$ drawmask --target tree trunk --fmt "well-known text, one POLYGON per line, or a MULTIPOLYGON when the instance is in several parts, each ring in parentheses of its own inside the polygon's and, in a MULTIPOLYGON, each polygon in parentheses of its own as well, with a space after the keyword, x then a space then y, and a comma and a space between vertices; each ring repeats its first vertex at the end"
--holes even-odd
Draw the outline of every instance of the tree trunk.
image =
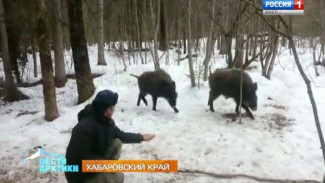
MULTIPOLYGON (((223 55, 225 54, 229 55, 227 57, 227 62, 229 65, 229 56, 230 56, 228 51, 228 47, 229 41, 227 37, 229 36, 225 34, 224 33, 223 31, 221 37, 221 41, 220 50, 219 54, 223 55)), ((219 21, 219 24, 222 25, 224 21, 225 22, 225 26, 224 27, 228 28, 228 23, 230 18, 229 13, 228 6, 225 8, 221 8, 222 16, 219 21)), ((232 61, 232 57, 230 60, 232 61)), ((231 38, 230 41, 231 43, 231 38)))
POLYGON ((156 18, 157 21, 155 21, 155 18, 154 13, 152 0, 150 0, 151 18, 151 20, 153 25, 152 27, 154 31, 153 30, 154 40, 154 64, 155 70, 160 69, 159 59, 158 54, 158 43, 157 38, 159 30, 160 10, 160 0, 157 1, 158 7, 158 11, 157 9, 158 14, 156 18))
POLYGON ((254 38, 252 35, 254 34, 254 30, 256 26, 254 26, 258 23, 256 23, 256 19, 254 18, 253 17, 250 25, 251 26, 250 31, 249 37, 250 36, 252 37, 249 39, 249 43, 246 44, 249 45, 249 50, 248 55, 251 56, 252 56, 254 45, 254 41, 253 37, 254 38))
POLYGON ((165 28, 165 41, 166 49, 165 64, 168 65, 169 63, 169 38, 170 40, 169 36, 172 36, 168 34, 170 34, 168 31, 169 24, 170 20, 168 20, 168 15, 167 17, 168 13, 167 15, 168 10, 167 8, 168 6, 166 4, 166 0, 165 0, 164 11, 163 10, 164 14, 165 28))
POLYGON ((45 0, 37 0, 37 26, 38 40, 40 56, 41 67, 43 82, 43 91, 45 107, 45 120, 50 121, 52 121, 58 117, 58 111, 56 102, 56 98, 54 81, 52 64, 51 55, 50 43, 48 30, 46 26, 46 13, 45 0))
POLYGON ((6 10, 5 15, 5 20, 7 35, 8 41, 8 45, 10 60, 11 68, 14 72, 17 83, 21 83, 21 77, 18 65, 19 49, 19 44, 21 37, 22 32, 21 21, 22 20, 21 13, 21 8, 19 4, 19 2, 11 0, 4 0, 3 3, 4 9, 6 10))
POLYGON ((166 29, 166 13, 165 11, 166 5, 165 1, 167 0, 160 0, 160 27, 159 46, 159 50, 164 51, 168 50, 167 49, 166 32, 167 34, 166 29))
POLYGON ((286 38, 284 37, 282 37, 281 41, 281 45, 282 47, 286 47, 286 38))
POLYGON ((119 44, 119 49, 121 54, 122 60, 124 67, 124 71, 128 70, 127 69, 127 66, 125 62, 124 53, 124 47, 122 41, 120 41, 119 44))
MULTIPOLYGON (((148 31, 149 31, 148 27, 147 14, 148 16, 147 7, 147 1, 144 1, 144 7, 143 5, 144 9, 143 7, 145 13, 144 14, 142 17, 143 26, 144 34, 144 38, 145 48, 148 47, 146 46, 149 41, 148 35, 148 31)), ((145 51, 145 64, 147 64, 147 51, 145 51)))
POLYGON ((186 25, 187 24, 183 23, 184 28, 183 31, 183 54, 186 54, 187 47, 186 40, 186 25))
POLYGON ((317 67, 316 51, 317 49, 317 39, 315 44, 314 45, 313 40, 312 38, 311 40, 311 46, 313 49, 313 63, 315 71, 316 76, 320 76, 319 75, 317 67))
MULTIPOLYGON (((265 76, 264 73, 265 66, 264 63, 264 59, 267 57, 264 55, 267 55, 270 49, 270 46, 266 46, 264 43, 264 35, 261 34, 260 36, 259 47, 260 45, 259 51, 260 49, 259 56, 259 57, 261 65, 262 71, 262 75, 265 76), (263 50, 266 49, 266 51, 263 50)), ((262 28, 261 32, 265 32, 265 29, 264 28, 266 27, 262 28)))
POLYGON ((183 54, 186 54, 187 49, 186 38, 186 31, 187 27, 185 26, 187 26, 185 22, 186 22, 186 17, 185 8, 182 8, 183 25, 183 54))
POLYGON ((217 34, 217 51, 218 49, 220 54, 220 52, 221 38, 221 37, 218 32, 217 34))
POLYGON ((70 33, 70 37, 74 63, 76 78, 78 94, 78 104, 83 102, 90 98, 93 94, 95 90, 91 73, 86 38, 85 39, 84 25, 82 13, 82 0, 68 0, 68 12, 70 33))
POLYGON ((34 77, 37 77, 37 62, 35 50, 34 38, 32 35, 31 42, 32 51, 33 59, 34 73, 34 77))
POLYGON ((267 73, 267 69, 269 65, 272 53, 273 46, 271 45, 267 48, 265 61, 262 68, 262 76, 266 77, 267 73))
POLYGON ((69 27, 68 23, 69 25, 68 15, 67 0, 61 0, 62 4, 61 2, 62 8, 62 17, 63 17, 61 21, 63 22, 61 22, 63 33, 63 41, 64 49, 69 50, 70 50, 71 45, 69 35, 70 37, 69 31, 69 27))
POLYGON ((220 47, 220 51, 219 54, 222 55, 227 54, 227 45, 226 40, 224 35, 221 35, 220 47))
POLYGON ((258 46, 258 35, 260 24, 260 17, 258 17, 256 29, 254 33, 254 42, 253 57, 257 56, 256 55, 256 54, 258 46))
POLYGON ((232 66, 235 66, 237 68, 242 68, 243 64, 243 58, 244 54, 243 47, 242 41, 243 43, 243 35, 238 35, 236 39, 236 47, 234 62, 233 60, 232 66))
POLYGON ((272 52, 272 56, 271 60, 267 73, 266 78, 270 80, 271 78, 271 73, 272 73, 275 61, 275 59, 278 53, 279 37, 275 32, 274 34, 274 44, 272 52))
POLYGON ((35 79, 37 76, 37 62, 35 50, 35 33, 33 23, 34 25, 35 15, 35 8, 34 4, 29 4, 29 6, 25 7, 26 9, 30 11, 30 13, 28 13, 27 20, 27 29, 31 30, 29 35, 28 38, 25 38, 29 41, 30 45, 31 49, 33 60, 33 72, 35 79))
POLYGON ((209 44, 207 47, 206 57, 204 61, 204 81, 207 81, 208 77, 208 68, 211 57, 214 49, 214 45, 215 45, 217 39, 215 38, 217 37, 212 37, 212 39, 207 41, 211 41, 210 42, 209 44), (211 48, 208 51, 208 46, 211 48))
POLYGON ((134 4, 135 12, 135 18, 137 30, 137 43, 139 51, 139 55, 141 59, 141 63, 144 64, 144 61, 142 55, 142 49, 141 34, 139 26, 138 11, 137 12, 138 7, 137 2, 136 0, 133 0, 134 4))
MULTIPOLYGON (((195 37, 193 43, 193 48, 195 52, 198 52, 199 47, 199 43, 198 28, 199 27, 198 24, 199 24, 198 17, 195 13, 194 15, 196 15, 194 19, 195 19, 194 24, 195 24, 194 31, 195 29, 194 33, 195 31, 195 37)), ((193 36, 192 37, 193 39, 193 36)))
POLYGON ((106 65, 104 54, 104 27, 103 20, 104 16, 103 9, 104 7, 103 0, 98 0, 98 63, 96 64, 101 65, 106 65))
POLYGON ((226 49, 227 55, 228 68, 231 68, 232 66, 233 61, 231 49, 232 47, 232 37, 231 35, 227 35, 225 38, 226 49))
MULTIPOLYGON (((232 64, 232 67, 241 68, 243 67, 243 58, 244 54, 243 45, 243 38, 244 40, 243 32, 246 26, 248 22, 242 27, 240 27, 240 23, 238 22, 241 22, 241 16, 239 16, 239 13, 236 16, 236 18, 233 24, 235 31, 236 38, 235 53, 235 57, 232 64), (241 30, 242 28, 243 30, 241 30)), ((237 3, 239 12, 241 10, 241 3, 237 3)), ((233 32, 230 31, 232 35, 233 32)), ((233 2, 237 2, 236 0, 233 2)), ((245 11, 245 8, 244 9, 245 11)))
POLYGON ((177 38, 178 42, 177 47, 177 64, 180 65, 180 60, 182 40, 181 35, 181 28, 182 26, 181 21, 182 11, 182 7, 181 9, 182 5, 181 0, 178 0, 178 11, 177 26, 178 24, 177 31, 177 38))
POLYGON ((64 86, 67 81, 65 70, 64 55, 63 38, 61 22, 62 17, 61 12, 61 0, 53 0, 52 3, 52 10, 54 21, 54 36, 53 40, 54 44, 55 62, 55 86, 58 87, 64 87, 64 86))
POLYGON ((319 15, 319 20, 321 20, 320 24, 322 24, 323 29, 320 30, 322 30, 321 37, 321 52, 319 53, 322 53, 322 58, 323 56, 322 61, 323 59, 322 63, 325 64, 325 29, 324 31, 325 27, 325 17, 324 19, 325 13, 325 5, 324 0, 320 0, 320 4, 321 8, 319 15))
POLYGON ((3 4, 2 0, 0 0, 0 22, 1 52, 3 65, 5 77, 4 88, 5 98, 4 96, 3 100, 11 102, 29 98, 18 90, 15 84, 14 79, 12 75, 10 61, 8 46, 8 40, 7 36, 6 27, 4 19, 4 13, 3 4))
POLYGON ((270 64, 272 53, 274 49, 275 45, 275 33, 270 30, 269 30, 270 32, 268 36, 269 42, 269 47, 267 52, 266 53, 266 57, 265 61, 264 66, 262 69, 262 75, 265 77, 267 77, 267 74, 268 68, 270 64))
POLYGON ((192 54, 192 47, 191 30, 191 0, 188 0, 188 28, 187 26, 188 32, 188 53, 189 69, 191 82, 191 86, 194 87, 196 86, 195 81, 193 65, 192 54))
POLYGON ((251 57, 250 51, 252 47, 251 43, 252 39, 251 37, 247 37, 246 40, 247 38, 245 45, 246 45, 245 50, 245 63, 242 67, 242 69, 245 69, 245 64, 250 60, 248 59, 250 55, 251 57))
POLYGON ((127 19, 128 17, 127 22, 130 24, 126 26, 129 28, 127 43, 128 41, 128 50, 129 48, 130 52, 128 52, 132 57, 134 65, 138 63, 138 59, 135 56, 134 51, 135 53, 134 48, 136 48, 136 44, 132 44, 135 42, 132 40, 136 40, 134 33, 135 32, 133 27, 133 23, 132 6, 132 1, 129 1, 127 0, 128 4, 127 19))
MULTIPOLYGON (((215 35, 214 37, 213 34, 214 24, 213 20, 211 20, 210 27, 209 37, 208 37, 206 49, 206 56, 204 62, 204 81, 207 81, 208 77, 208 67, 209 63, 216 40, 215 35), (212 37, 213 36, 213 39, 212 37)), ((216 0, 213 0, 212 11, 212 17, 214 20, 215 8, 215 4, 216 0)))

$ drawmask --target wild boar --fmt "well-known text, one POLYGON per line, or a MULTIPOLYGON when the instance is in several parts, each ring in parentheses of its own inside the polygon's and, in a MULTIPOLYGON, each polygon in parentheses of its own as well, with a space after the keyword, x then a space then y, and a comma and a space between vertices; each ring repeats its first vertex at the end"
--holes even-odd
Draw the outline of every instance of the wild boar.
MULTIPOLYGON (((238 116, 239 112, 240 98, 240 93, 241 71, 238 69, 217 69, 213 74, 210 70, 209 82, 210 90, 209 95, 208 106, 210 106, 210 111, 214 112, 213 101, 221 95, 225 96, 227 98, 233 98, 236 103, 236 108, 235 110, 238 116)), ((246 111, 251 119, 255 119, 253 115, 249 109, 250 107, 254 112, 257 108, 257 101, 258 101, 256 93, 257 87, 257 83, 253 83, 253 82, 249 75, 245 72, 243 72, 242 99, 242 106, 246 111)))
POLYGON ((147 106, 147 101, 145 98, 146 95, 149 94, 152 96, 153 104, 153 110, 157 111, 156 110, 157 101, 158 97, 162 97, 166 99, 171 107, 173 108, 176 113, 180 111, 176 108, 176 101, 177 97, 176 86, 175 82, 171 79, 170 75, 163 70, 162 69, 158 69, 158 70, 151 72, 145 72, 139 76, 138 76, 131 74, 131 76, 138 78, 138 84, 140 92, 138 98, 137 105, 139 107, 141 99, 147 106))

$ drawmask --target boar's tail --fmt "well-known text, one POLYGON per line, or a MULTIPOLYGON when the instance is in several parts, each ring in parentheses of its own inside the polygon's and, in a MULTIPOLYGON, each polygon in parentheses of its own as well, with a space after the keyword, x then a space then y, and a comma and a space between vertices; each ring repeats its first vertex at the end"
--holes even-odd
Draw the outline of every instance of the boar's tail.
POLYGON ((133 74, 129 74, 134 77, 139 78, 139 76, 133 74))
POLYGON ((211 69, 212 64, 211 66, 210 64, 209 68, 210 76, 212 74, 211 69))

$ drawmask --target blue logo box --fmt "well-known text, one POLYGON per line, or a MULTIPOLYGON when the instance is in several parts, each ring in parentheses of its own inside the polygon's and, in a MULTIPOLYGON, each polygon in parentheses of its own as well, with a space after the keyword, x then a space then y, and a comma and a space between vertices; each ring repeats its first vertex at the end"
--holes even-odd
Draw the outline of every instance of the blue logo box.
POLYGON ((294 10, 294 0, 263 0, 263 10, 294 10))

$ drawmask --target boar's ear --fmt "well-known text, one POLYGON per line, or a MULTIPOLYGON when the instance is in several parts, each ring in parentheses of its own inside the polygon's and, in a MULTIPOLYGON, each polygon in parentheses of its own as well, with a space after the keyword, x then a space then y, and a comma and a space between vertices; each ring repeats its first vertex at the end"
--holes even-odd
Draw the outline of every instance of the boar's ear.
POLYGON ((257 84, 255 81, 254 86, 255 91, 258 89, 257 84))
POLYGON ((172 81, 173 87, 176 88, 176 86, 175 81, 172 81))

